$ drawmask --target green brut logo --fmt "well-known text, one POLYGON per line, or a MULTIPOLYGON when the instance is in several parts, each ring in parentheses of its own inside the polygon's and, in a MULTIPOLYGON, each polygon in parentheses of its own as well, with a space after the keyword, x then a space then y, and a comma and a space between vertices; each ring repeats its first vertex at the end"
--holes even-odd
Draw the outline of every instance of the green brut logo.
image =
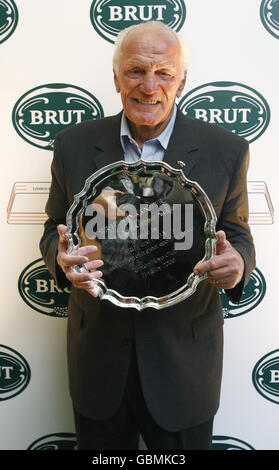
POLYGON ((91 94, 82 88, 67 84, 56 83, 39 86, 29 91, 19 98, 14 107, 12 115, 13 124, 18 134, 29 143, 42 149, 52 150, 54 138, 58 132, 69 126, 85 120, 96 119, 103 117, 104 113, 101 105, 97 99, 91 94))
POLYGON ((267 354, 258 361, 253 370, 252 376, 252 380, 255 387, 258 392, 265 398, 274 403, 279 404, 279 348, 267 354))
POLYGON ((28 448, 27 450, 77 450, 76 435, 72 433, 57 433, 55 434, 50 434, 42 437, 33 442, 28 448))
POLYGON ((226 294, 224 290, 220 290, 221 298, 223 307, 224 317, 227 318, 234 318, 247 313, 257 307, 264 297, 266 292, 266 283, 263 275, 260 270, 256 268, 252 273, 249 281, 247 285, 244 290, 242 297, 239 303, 237 304, 232 303, 226 294))
POLYGON ((17 395, 23 391, 27 386, 30 380, 31 375, 30 368, 27 362, 21 354, 14 350, 4 345, 0 345, 0 401, 9 399, 17 395))
POLYGON ((124 1, 114 0, 94 0, 91 5, 90 14, 90 18, 93 26, 99 35, 108 41, 114 43, 116 37, 120 31, 132 25, 152 20, 163 22, 178 32, 183 25, 186 17, 186 8, 183 0, 153 0, 143 0, 139 2, 135 0, 128 0, 124 1))
POLYGON ((268 104, 262 95, 252 88, 242 84, 234 82, 211 82, 193 89, 182 98, 178 104, 184 115, 220 125, 252 142, 261 136, 268 126, 270 119, 270 110, 268 104))
POLYGON ((219 436, 215 435, 217 436, 213 436, 212 446, 212 450, 223 450, 227 451, 228 450, 254 450, 254 448, 245 442, 239 439, 234 438, 227 436, 219 436))
POLYGON ((18 13, 16 5, 13 0, 0 0, 0 43, 6 41, 11 35, 14 31, 17 25, 18 21, 18 13))
POLYGON ((18 282, 19 293, 26 304, 35 310, 43 314, 56 317, 63 317, 67 316, 67 308, 70 291, 67 287, 63 290, 57 287, 54 281, 46 267, 42 259, 38 259, 27 266, 20 275, 18 282))
POLYGON ((279 39, 279 0, 263 0, 260 7, 260 12, 261 20, 264 26, 268 32, 276 38, 279 39))

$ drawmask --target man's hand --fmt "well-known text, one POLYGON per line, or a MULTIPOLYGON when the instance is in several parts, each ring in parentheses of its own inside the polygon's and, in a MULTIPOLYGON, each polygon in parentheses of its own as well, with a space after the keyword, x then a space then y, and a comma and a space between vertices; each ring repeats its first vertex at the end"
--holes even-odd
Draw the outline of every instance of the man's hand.
POLYGON ((57 262, 65 274, 67 278, 72 284, 76 288, 84 289, 94 297, 98 296, 97 290, 95 289, 96 285, 94 279, 100 278, 102 275, 102 271, 95 270, 103 265, 103 261, 99 260, 89 261, 88 256, 97 251, 97 247, 90 245, 79 248, 78 255, 74 253, 78 250, 76 249, 73 250, 72 254, 67 254, 68 246, 68 240, 65 235, 67 227, 61 224, 56 227, 59 235, 59 240, 57 262), (74 270, 74 265, 84 265, 88 271, 93 271, 87 273, 84 269, 79 273, 74 270))
POLYGON ((224 289, 231 289, 237 285, 242 278, 244 270, 244 262, 242 256, 232 246, 226 238, 226 234, 222 231, 218 231, 217 234, 218 240, 216 244, 216 254, 206 262, 197 264, 194 269, 194 273, 200 276, 204 275, 207 271, 208 277, 208 281, 211 285, 215 285, 219 288, 224 289))

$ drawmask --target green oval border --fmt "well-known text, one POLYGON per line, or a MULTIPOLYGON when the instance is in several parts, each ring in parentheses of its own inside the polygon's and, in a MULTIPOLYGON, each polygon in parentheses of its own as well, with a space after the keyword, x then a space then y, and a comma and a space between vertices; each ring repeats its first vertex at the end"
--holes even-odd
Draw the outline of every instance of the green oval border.
MULTIPOLYGON (((261 293, 259 296, 258 300, 254 306, 249 308, 246 308, 242 313, 234 314, 229 315, 224 318, 228 319, 236 318, 240 316, 244 315, 253 310, 261 303, 266 294, 266 281, 261 271, 256 267, 252 274, 252 276, 255 271, 258 275, 262 283, 263 288, 261 293)), ((234 304, 236 309, 239 308, 239 304, 234 304)), ((231 310, 233 311, 233 307, 231 310)), ((241 299, 240 302, 241 304, 241 299)))
MULTIPOLYGON (((255 450, 251 445, 244 441, 240 439, 235 438, 230 436, 218 435, 213 435, 212 443, 214 446, 214 440, 218 440, 222 441, 229 440, 227 439, 235 441, 237 443, 246 444, 244 445, 250 448, 248 449, 241 449, 244 450, 255 450)), ((213 449, 217 451, 219 450, 217 449, 213 449)))
POLYGON ((9 351, 11 351, 16 354, 15 355, 19 357, 19 358, 22 362, 27 372, 27 379, 25 385, 20 390, 6 398, 1 398, 1 392, 0 395, 0 402, 8 400, 18 395, 25 390, 29 383, 31 378, 31 369, 26 359, 17 351, 5 345, 1 344, 0 343, 0 347, 2 347, 8 350, 9 351))
MULTIPOLYGON (((115 42, 110 39, 111 38, 106 37, 102 30, 97 27, 96 25, 96 21, 93 14, 93 11, 95 7, 97 2, 101 0, 93 0, 91 4, 90 9, 89 15, 91 23, 94 29, 97 33, 100 36, 107 41, 112 44, 115 42)), ((180 25, 174 30, 178 32, 183 26, 185 22, 187 13, 186 6, 185 2, 182 0, 180 0, 182 11, 182 20, 180 25)), ((115 36, 116 39, 118 33, 123 30, 119 30, 115 36)), ((170 0, 166 0, 170 3, 174 3, 170 0)), ((114 35, 113 31, 110 35, 114 35)), ((165 23, 163 23, 167 25, 169 24, 165 23)), ((126 27, 130 26, 132 25, 126 25, 128 26, 126 27)), ((142 23, 145 21, 141 21, 142 23)))
POLYGON ((45 266, 46 271, 49 273, 47 269, 47 268, 44 263, 43 258, 39 258, 27 265, 22 271, 18 279, 18 290, 21 297, 25 304, 33 310, 34 310, 44 315, 51 317, 59 318, 63 318, 64 319, 68 317, 68 315, 57 315, 55 312, 51 313, 47 313, 37 307, 35 307, 31 304, 28 301, 23 294, 22 291, 21 284, 22 286, 22 279, 25 274, 32 266, 41 261, 42 262, 42 266, 45 266))
POLYGON ((267 400, 276 404, 279 405, 279 400, 277 401, 273 400, 273 399, 266 396, 260 387, 259 387, 255 377, 256 371, 258 367, 261 363, 264 363, 265 359, 269 357, 271 354, 278 353, 278 365, 279 363, 279 349, 276 349, 272 351, 263 356, 255 365, 252 372, 252 381, 255 388, 258 393, 267 400))
POLYGON ((260 6, 260 15, 261 21, 263 25, 268 32, 270 34, 277 39, 279 39, 279 27, 278 30, 278 35, 277 35, 270 29, 268 24, 266 20, 265 14, 265 10, 266 2, 270 0, 262 0, 262 2, 260 6))
MULTIPOLYGON (((32 92, 46 87, 47 88, 59 89, 60 88, 62 89, 66 87, 71 87, 77 90, 85 93, 95 101, 100 110, 100 118, 104 118, 104 113, 103 108, 100 102, 93 94, 89 92, 85 89, 78 86, 66 83, 48 83, 50 84, 45 84, 35 87, 31 89, 26 92, 18 99, 13 107, 12 114, 12 120, 13 126, 18 135, 29 144, 38 148, 50 151, 54 150, 41 146, 37 145, 31 142, 20 133, 17 128, 16 120, 15 111, 19 103, 27 96, 32 92)), ((71 127, 71 124, 68 126, 67 127, 71 127)))
MULTIPOLYGON (((218 81, 214 82, 209 82, 194 88, 184 95, 178 103, 179 110, 183 105, 183 104, 191 94, 195 92, 208 86, 221 87, 227 87, 236 85, 248 90, 256 94, 262 101, 266 107, 267 111, 266 121, 262 130, 259 135, 249 141, 250 144, 255 141, 264 133, 268 126, 270 122, 271 117, 271 113, 269 105, 263 95, 253 88, 249 86, 239 82, 225 81, 218 81)), ((225 128, 227 127, 217 124, 221 127, 225 128)), ((247 140, 249 138, 245 137, 247 140)))
POLYGON ((18 10, 16 5, 14 1, 12 0, 3 0, 4 2, 9 3, 11 4, 15 14, 14 17, 15 19, 9 33, 5 38, 1 40, 1 34, 0 37, 0 44, 4 43, 7 39, 11 38, 10 37, 14 32, 17 26, 19 17, 18 10))
POLYGON ((45 435, 40 437, 30 444, 26 450, 39 450, 41 449, 36 449, 36 447, 40 442, 44 441, 44 439, 56 437, 60 438, 69 439, 71 442, 74 437, 76 443, 76 434, 67 432, 61 432, 59 433, 54 433, 45 435))

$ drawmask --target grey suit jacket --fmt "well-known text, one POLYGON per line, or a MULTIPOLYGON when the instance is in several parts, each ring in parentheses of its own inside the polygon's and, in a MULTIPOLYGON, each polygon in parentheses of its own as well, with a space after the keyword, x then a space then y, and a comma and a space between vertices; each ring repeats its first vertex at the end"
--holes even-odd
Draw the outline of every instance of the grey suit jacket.
MULTIPOLYGON (((146 404, 155 421, 163 428, 170 431, 176 431, 204 422, 212 417, 218 410, 222 369, 223 317, 219 291, 203 280, 194 295, 179 304, 159 311, 149 308, 139 312, 134 309, 119 308, 107 301, 94 298, 84 291, 72 287, 68 312, 68 362, 70 391, 75 407, 84 415, 96 419, 109 418, 119 407, 125 388, 132 342, 135 341, 141 382, 146 404)), ((185 175, 190 179, 198 182, 211 199, 218 217, 217 229, 225 230, 228 239, 243 257, 245 264, 245 273, 241 282, 233 289, 227 292, 233 302, 238 302, 255 266, 255 256, 253 242, 248 224, 248 210, 246 180, 249 159, 248 142, 218 126, 185 117, 178 111, 175 126, 163 161, 178 169, 177 160, 186 162, 185 175)), ((45 263, 59 287, 65 287, 68 282, 56 261, 58 239, 56 225, 65 222, 66 213, 75 195, 83 189, 85 179, 98 169, 114 161, 123 160, 123 151, 119 141, 121 114, 94 121, 83 122, 57 134, 52 169, 52 184, 46 208, 49 218, 46 223, 40 246, 45 263)))

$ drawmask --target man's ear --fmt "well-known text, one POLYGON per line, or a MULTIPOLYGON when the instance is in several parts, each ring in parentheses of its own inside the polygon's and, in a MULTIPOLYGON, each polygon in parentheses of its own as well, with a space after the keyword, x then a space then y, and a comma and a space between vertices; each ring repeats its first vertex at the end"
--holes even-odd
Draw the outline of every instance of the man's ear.
POLYGON ((176 96, 178 98, 180 97, 185 86, 187 73, 185 70, 184 76, 181 81, 177 91, 176 96))
POLYGON ((120 91, 120 89, 119 84, 117 74, 115 70, 113 70, 114 80, 116 91, 118 94, 120 91))

